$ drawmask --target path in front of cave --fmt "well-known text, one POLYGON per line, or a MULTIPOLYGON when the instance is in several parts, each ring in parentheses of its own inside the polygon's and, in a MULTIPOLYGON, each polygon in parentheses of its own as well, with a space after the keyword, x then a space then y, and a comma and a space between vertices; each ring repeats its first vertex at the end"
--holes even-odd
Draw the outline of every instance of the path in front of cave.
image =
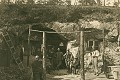
MULTIPOLYGON (((58 70, 60 71, 57 70, 49 74, 47 74, 47 80, 80 80, 80 75, 69 74, 68 75, 67 70, 58 70)), ((85 75, 85 80, 114 80, 111 76, 111 79, 107 79, 104 74, 99 74, 101 75, 97 76, 90 72, 87 72, 85 75)))

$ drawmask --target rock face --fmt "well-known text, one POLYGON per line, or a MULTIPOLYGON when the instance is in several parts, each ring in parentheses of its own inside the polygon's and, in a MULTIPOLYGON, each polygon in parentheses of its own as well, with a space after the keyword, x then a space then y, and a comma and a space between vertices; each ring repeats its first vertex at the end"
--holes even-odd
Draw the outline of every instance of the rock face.
MULTIPOLYGON (((77 23, 67 23, 53 22, 51 26, 48 27, 50 27, 56 31, 59 32, 72 32, 79 31, 80 26, 81 27, 89 30, 90 29, 92 28, 93 29, 96 31, 98 32, 96 33, 100 33, 96 30, 103 30, 103 28, 109 31, 107 35, 106 34, 106 38, 111 38, 113 36, 117 36, 118 34, 118 29, 117 31, 118 27, 118 26, 116 22, 113 22, 103 23, 96 20, 88 21, 81 20, 77 23)), ((78 38, 78 33, 74 34, 76 33, 72 34, 74 33, 71 33, 67 34, 61 34, 63 35, 67 38, 72 39, 73 36, 74 40, 77 36, 78 38)))

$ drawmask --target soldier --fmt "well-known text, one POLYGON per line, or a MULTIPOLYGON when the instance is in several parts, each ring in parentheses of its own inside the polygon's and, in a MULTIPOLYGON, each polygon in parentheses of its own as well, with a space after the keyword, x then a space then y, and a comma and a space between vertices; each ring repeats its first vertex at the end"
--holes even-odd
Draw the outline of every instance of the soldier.
POLYGON ((55 68, 59 70, 60 67, 62 63, 63 58, 63 54, 60 50, 60 48, 58 48, 56 54, 56 61, 57 67, 55 68))
POLYGON ((52 70, 53 68, 54 70, 55 64, 54 65, 55 60, 55 53, 54 48, 53 48, 49 50, 48 57, 50 60, 52 70))
POLYGON ((93 63, 93 67, 95 75, 99 76, 97 75, 99 75, 98 72, 98 58, 100 54, 98 50, 96 48, 95 51, 92 52, 93 63))
POLYGON ((42 74, 43 72, 42 61, 43 60, 39 59, 39 56, 35 56, 35 60, 32 64, 33 77, 33 80, 43 80, 43 79, 42 76, 43 78, 42 74))

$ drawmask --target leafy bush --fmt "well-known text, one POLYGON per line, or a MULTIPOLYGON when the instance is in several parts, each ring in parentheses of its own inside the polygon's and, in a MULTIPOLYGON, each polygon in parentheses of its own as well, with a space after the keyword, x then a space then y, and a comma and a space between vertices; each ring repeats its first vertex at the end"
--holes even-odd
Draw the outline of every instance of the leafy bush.
POLYGON ((28 24, 44 22, 51 22, 55 21, 64 22, 75 22, 79 20, 80 19, 87 19, 85 18, 96 19, 102 21, 108 21, 119 20, 119 14, 120 16, 119 8, 107 7, 89 7, 73 6, 64 6, 50 5, 52 6, 48 5, 44 6, 45 5, 39 5, 25 4, 27 5, 23 4, 19 5, 13 4, 9 4, 11 5, 0 5, 0 25, 6 25, 10 24, 8 25, 23 24, 28 24))
POLYGON ((13 65, 9 67, 3 67, 5 68, 1 67, 0 68, 0 79, 3 80, 29 80, 31 75, 31 74, 27 72, 31 70, 29 68, 25 68, 24 72, 21 74, 21 71, 19 70, 17 65, 13 65))

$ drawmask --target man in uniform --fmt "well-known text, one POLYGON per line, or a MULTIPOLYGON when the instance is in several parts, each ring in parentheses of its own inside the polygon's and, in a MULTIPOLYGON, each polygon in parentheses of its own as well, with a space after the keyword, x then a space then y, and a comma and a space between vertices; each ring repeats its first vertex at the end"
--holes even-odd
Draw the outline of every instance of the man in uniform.
POLYGON ((92 52, 93 64, 94 74, 98 76, 99 75, 98 72, 98 58, 100 54, 98 50, 96 49, 92 52))
POLYGON ((32 64, 33 77, 33 80, 43 80, 42 76, 43 70, 42 64, 42 60, 39 59, 39 56, 35 56, 35 60, 32 64))
POLYGON ((51 68, 54 69, 55 67, 55 62, 54 64, 55 60, 55 53, 54 48, 52 48, 49 50, 48 57, 49 59, 51 64, 51 68))
POLYGON ((59 70, 60 67, 62 63, 63 58, 63 54, 60 50, 60 48, 58 48, 56 54, 56 59, 57 67, 55 67, 59 70))

